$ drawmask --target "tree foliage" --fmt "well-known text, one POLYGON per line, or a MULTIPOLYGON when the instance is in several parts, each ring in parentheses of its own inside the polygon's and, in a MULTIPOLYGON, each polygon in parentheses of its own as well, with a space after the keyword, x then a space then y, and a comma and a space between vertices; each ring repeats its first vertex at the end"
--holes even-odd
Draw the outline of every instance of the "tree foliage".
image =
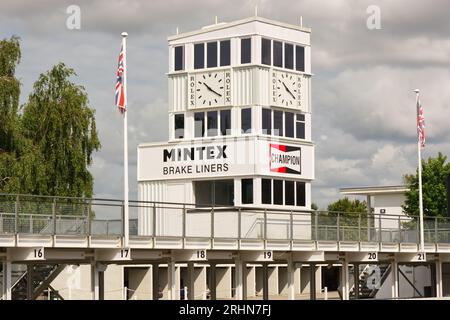
POLYGON ((0 130, 0 192, 68 196, 91 197, 93 190, 93 178, 87 167, 92 164, 92 155, 100 146, 93 109, 89 105, 87 93, 83 87, 73 83, 70 78, 76 76, 74 70, 67 67, 62 63, 57 64, 49 71, 41 75, 35 83, 27 101, 19 113, 20 82, 14 76, 16 67, 20 60, 20 44, 17 36, 0 42, 0 119, 1 123, 0 130))
MULTIPOLYGON (((447 198, 445 181, 450 172, 450 163, 446 163, 447 157, 440 152, 439 152, 436 158, 430 157, 426 160, 422 160, 422 180, 423 208, 424 216, 432 216, 443 217, 447 215, 447 198)), ((405 175, 404 180, 405 184, 409 187, 409 191, 406 192, 406 198, 405 205, 402 206, 404 211, 411 216, 419 216, 419 199, 418 168, 415 174, 405 175)))
POLYGON ((357 199, 355 200, 350 200, 346 197, 342 199, 340 199, 335 202, 328 205, 328 211, 342 212, 349 213, 363 213, 367 212, 367 205, 365 201, 361 201, 357 199))

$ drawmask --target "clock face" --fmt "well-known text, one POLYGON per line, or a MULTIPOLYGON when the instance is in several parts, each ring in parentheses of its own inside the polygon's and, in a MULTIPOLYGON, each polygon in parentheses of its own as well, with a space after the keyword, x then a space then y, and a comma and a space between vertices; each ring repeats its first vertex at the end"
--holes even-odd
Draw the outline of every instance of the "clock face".
POLYGON ((218 106, 231 105, 231 75, 229 71, 210 71, 212 72, 198 73, 194 75, 190 75, 189 86, 189 104, 190 108, 205 108, 218 106))
POLYGON ((301 108, 301 76, 293 73, 276 71, 274 70, 272 73, 272 103, 278 106, 293 108, 301 108))

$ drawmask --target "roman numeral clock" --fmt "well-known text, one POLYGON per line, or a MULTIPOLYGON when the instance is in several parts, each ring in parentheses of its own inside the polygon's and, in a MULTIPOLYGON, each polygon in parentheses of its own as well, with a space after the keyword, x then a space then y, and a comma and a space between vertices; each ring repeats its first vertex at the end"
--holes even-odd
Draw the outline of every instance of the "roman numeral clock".
POLYGON ((231 73, 228 69, 227 71, 219 70, 221 71, 200 72, 189 75, 189 108, 218 107, 231 105, 231 73))

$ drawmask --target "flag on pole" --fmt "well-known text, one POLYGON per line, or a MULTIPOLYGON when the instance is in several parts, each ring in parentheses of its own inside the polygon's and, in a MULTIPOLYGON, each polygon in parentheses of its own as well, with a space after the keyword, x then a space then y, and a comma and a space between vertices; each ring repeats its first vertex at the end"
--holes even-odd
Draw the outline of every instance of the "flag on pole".
POLYGON ((425 123, 422 104, 421 103, 419 98, 417 101, 417 122, 418 138, 420 142, 421 147, 425 147, 425 132, 424 134, 425 123))
POLYGON ((123 45, 122 45, 119 57, 117 74, 117 78, 115 94, 115 102, 122 114, 125 110, 126 103, 125 88, 124 78, 125 74, 124 57, 123 45))

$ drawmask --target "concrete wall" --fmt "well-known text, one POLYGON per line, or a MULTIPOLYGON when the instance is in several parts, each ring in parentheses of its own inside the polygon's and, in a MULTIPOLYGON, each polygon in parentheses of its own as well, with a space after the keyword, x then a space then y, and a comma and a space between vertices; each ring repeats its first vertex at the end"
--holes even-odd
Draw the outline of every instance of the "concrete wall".
POLYGON ((128 285, 129 293, 128 295, 130 300, 148 300, 152 299, 152 272, 150 267, 127 267, 128 277, 128 285))

